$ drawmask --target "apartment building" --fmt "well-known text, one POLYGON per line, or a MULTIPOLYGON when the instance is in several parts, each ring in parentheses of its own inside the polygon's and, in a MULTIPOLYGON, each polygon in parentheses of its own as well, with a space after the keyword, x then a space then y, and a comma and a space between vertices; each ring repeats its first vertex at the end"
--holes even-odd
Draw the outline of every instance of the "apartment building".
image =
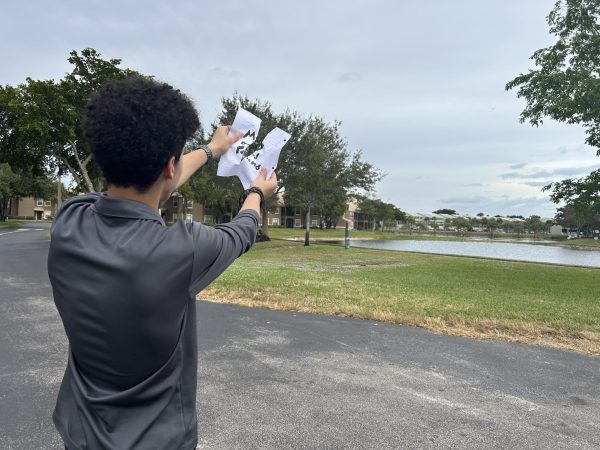
POLYGON ((56 200, 30 197, 23 197, 19 198, 11 198, 8 210, 8 217, 32 219, 33 220, 42 220, 51 218, 56 215, 57 208, 57 204, 56 200))

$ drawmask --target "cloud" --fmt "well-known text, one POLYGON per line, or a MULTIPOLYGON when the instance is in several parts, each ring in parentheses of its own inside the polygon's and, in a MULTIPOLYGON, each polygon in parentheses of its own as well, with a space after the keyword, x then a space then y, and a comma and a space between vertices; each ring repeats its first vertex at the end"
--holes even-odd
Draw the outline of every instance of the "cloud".
POLYGON ((499 175, 503 179, 526 179, 545 178, 545 179, 558 176, 562 177, 583 176, 594 170, 598 170, 598 164, 581 167, 568 167, 551 170, 539 170, 531 172, 510 172, 499 175))
POLYGON ((592 171, 597 170, 599 167, 598 163, 593 165, 591 165, 584 167, 572 168, 568 168, 558 169, 553 172, 555 175, 568 176, 579 176, 588 175, 592 171))
POLYGON ((452 197, 445 199, 439 201, 444 204, 446 203, 453 204, 474 204, 485 203, 491 201, 490 197, 478 196, 467 196, 463 197, 452 197))
POLYGON ((356 72, 348 72, 343 74, 339 77, 337 81, 342 83, 347 82, 357 82, 361 80, 362 78, 361 74, 360 74, 356 72))
POLYGON ((549 218, 553 217, 555 213, 555 205, 551 203, 547 197, 511 197, 504 195, 498 198, 481 196, 479 197, 454 197, 445 199, 439 201, 440 207, 447 207, 455 209, 460 213, 467 214, 477 214, 480 210, 484 210, 491 214, 512 215, 518 215, 529 216, 533 214, 537 214, 549 218))
POLYGON ((209 74, 214 75, 219 77, 236 78, 240 76, 241 75, 240 71, 227 69, 220 67, 216 66, 218 67, 213 67, 208 70, 209 74))
POLYGON ((548 180, 544 181, 536 181, 524 182, 520 184, 526 185, 532 187, 540 187, 545 186, 551 183, 553 181, 548 180))
POLYGON ((507 167, 510 169, 515 170, 523 168, 526 166, 526 163, 520 163, 518 164, 514 164, 507 167))
POLYGON ((517 179, 540 178, 547 178, 553 175, 553 172, 542 170, 541 171, 529 173, 512 172, 501 174, 501 179, 517 179))
POLYGON ((464 187, 482 187, 485 185, 481 183, 468 183, 466 184, 462 184, 459 186, 464 187))

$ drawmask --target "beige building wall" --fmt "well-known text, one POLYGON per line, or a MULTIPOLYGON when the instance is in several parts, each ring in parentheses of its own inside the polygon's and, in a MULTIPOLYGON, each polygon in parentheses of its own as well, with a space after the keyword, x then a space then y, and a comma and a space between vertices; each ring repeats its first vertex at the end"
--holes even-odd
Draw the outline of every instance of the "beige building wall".
POLYGON ((43 220, 55 216, 57 209, 57 202, 54 200, 50 200, 31 197, 22 197, 20 198, 15 198, 11 199, 11 205, 9 209, 9 216, 13 217, 28 218, 32 218, 36 220, 43 220))

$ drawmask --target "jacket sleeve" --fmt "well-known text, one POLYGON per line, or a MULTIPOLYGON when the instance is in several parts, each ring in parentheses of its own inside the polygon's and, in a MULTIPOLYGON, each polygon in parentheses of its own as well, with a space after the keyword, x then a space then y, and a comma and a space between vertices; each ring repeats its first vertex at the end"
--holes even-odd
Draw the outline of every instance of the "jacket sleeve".
POLYGON ((192 235, 193 249, 193 263, 190 284, 190 294, 194 296, 214 280, 241 255, 250 249, 255 241, 259 218, 258 214, 252 210, 244 210, 234 218, 231 222, 214 227, 209 227, 199 223, 194 223, 187 225, 192 235))

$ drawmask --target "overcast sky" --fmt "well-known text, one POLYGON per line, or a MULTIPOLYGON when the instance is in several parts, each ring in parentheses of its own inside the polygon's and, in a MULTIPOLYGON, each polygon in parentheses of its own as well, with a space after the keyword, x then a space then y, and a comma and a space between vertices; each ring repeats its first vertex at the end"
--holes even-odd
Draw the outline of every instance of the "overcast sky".
POLYGON ((549 120, 538 129, 517 121, 524 102, 503 88, 507 81, 533 67, 529 57, 537 49, 553 43, 545 19, 555 0, 508 0, 498 1, 464 0, 419 2, 363 0, 345 1, 307 0, 293 2, 245 1, 19 1, 3 1, 0 19, 0 84, 20 84, 27 76, 37 79, 60 78, 71 68, 66 60, 70 50, 93 47, 106 58, 121 58, 124 66, 149 74, 180 88, 194 100, 205 124, 211 123, 220 107, 220 98, 235 93, 270 101, 278 113, 288 108, 342 122, 342 131, 351 149, 363 149, 364 157, 388 174, 376 189, 379 197, 409 212, 428 212, 447 206, 462 213, 513 214, 553 216, 555 208, 539 186, 560 179, 585 175, 600 165, 593 149, 584 145, 584 131, 578 126, 559 125, 549 120))

